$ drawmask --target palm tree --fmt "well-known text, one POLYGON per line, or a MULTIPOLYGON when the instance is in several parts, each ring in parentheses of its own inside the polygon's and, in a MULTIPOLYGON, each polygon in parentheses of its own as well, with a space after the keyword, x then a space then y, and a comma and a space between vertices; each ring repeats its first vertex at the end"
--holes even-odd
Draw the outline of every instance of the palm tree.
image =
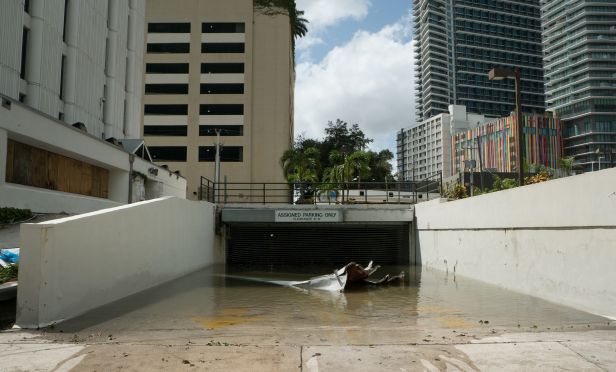
POLYGON ((325 169, 323 173, 323 190, 330 192, 335 190, 337 192, 342 189, 342 201, 344 204, 345 198, 344 189, 346 188, 344 184, 348 178, 348 171, 345 162, 345 155, 337 150, 332 150, 328 157, 329 163, 333 165, 325 169))
POLYGON ((304 184, 308 182, 313 182, 317 180, 317 176, 319 165, 320 152, 317 148, 311 147, 303 150, 292 148, 284 152, 283 156, 281 158, 281 162, 286 179, 291 184, 295 185, 299 182, 300 192, 300 200, 303 201, 304 195, 304 184))
POLYGON ((294 6, 294 10, 290 15, 292 27, 292 31, 295 38, 300 38, 305 36, 308 32, 308 25, 309 21, 303 17, 305 12, 300 10, 297 10, 294 6))
POLYGON ((367 176, 369 174, 370 170, 369 164, 370 158, 369 154, 363 151, 356 151, 347 157, 348 166, 351 170, 351 175, 356 176, 357 180, 358 188, 359 190, 359 185, 363 176, 367 176))
POLYGON ((304 17, 304 11, 298 10, 296 4, 296 0, 254 0, 254 6, 266 10, 266 14, 280 14, 275 8, 286 10, 289 16, 291 30, 293 37, 292 42, 294 51, 295 49, 295 39, 303 37, 308 33, 308 25, 309 21, 304 17))
POLYGON ((329 160, 332 165, 324 171, 324 182, 328 184, 336 184, 341 186, 342 190, 342 202, 349 199, 350 188, 350 184, 355 176, 357 177, 358 187, 362 177, 367 175, 370 170, 368 165, 369 161, 369 157, 368 154, 362 151, 356 151, 349 155, 344 154, 334 149, 329 156, 329 160), (346 199, 345 196, 345 190, 346 192, 346 199))

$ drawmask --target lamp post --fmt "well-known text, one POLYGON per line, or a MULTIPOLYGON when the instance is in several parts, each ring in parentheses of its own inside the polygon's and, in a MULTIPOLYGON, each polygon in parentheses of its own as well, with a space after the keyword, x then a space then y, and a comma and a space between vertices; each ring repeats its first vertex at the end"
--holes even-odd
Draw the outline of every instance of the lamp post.
POLYGON ((218 203, 220 198, 220 168, 221 164, 220 153, 222 145, 220 141, 221 130, 216 128, 215 133, 216 132, 215 155, 215 170, 214 193, 214 199, 215 203, 218 203))
POLYGON ((495 68, 489 71, 488 75, 490 80, 502 80, 506 78, 514 78, 515 80, 516 110, 515 108, 517 127, 516 150, 517 154, 516 159, 516 165, 518 173, 518 182, 521 187, 524 183, 523 162, 523 152, 524 148, 523 143, 523 131, 521 107, 521 86, 520 69, 516 67, 517 68, 511 69, 495 68))

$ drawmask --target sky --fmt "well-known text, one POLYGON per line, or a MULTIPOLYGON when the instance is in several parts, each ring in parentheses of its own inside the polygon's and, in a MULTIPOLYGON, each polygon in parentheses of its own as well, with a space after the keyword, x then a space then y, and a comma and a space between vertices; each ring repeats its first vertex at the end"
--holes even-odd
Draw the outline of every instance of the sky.
POLYGON ((295 112, 295 136, 302 135, 313 138, 323 138, 328 121, 343 120, 351 124, 357 123, 369 138, 375 139, 370 148, 376 151, 389 148, 395 155, 395 137, 397 131, 412 124, 414 113, 413 53, 412 49, 411 0, 296 0, 298 9, 305 11, 305 17, 310 21, 308 35, 297 41, 296 61, 295 112))

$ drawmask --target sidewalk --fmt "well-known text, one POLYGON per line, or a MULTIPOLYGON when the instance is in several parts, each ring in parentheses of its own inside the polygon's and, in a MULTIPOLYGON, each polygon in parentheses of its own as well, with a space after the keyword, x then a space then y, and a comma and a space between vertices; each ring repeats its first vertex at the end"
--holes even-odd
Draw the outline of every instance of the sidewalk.
POLYGON ((529 333, 515 333, 458 343, 423 343, 403 345, 352 345, 344 346, 322 345, 285 345, 277 344, 245 345, 227 344, 198 339, 186 340, 182 342, 116 342, 111 335, 107 342, 93 343, 76 339, 70 343, 60 343, 40 338, 38 334, 14 330, 0 334, 0 350, 3 371, 82 371, 126 369, 131 370, 199 370, 236 371, 298 371, 323 372, 349 370, 356 372, 369 371, 443 371, 448 370, 471 371, 555 371, 562 370, 585 371, 607 371, 616 370, 616 331, 545 332, 529 333))

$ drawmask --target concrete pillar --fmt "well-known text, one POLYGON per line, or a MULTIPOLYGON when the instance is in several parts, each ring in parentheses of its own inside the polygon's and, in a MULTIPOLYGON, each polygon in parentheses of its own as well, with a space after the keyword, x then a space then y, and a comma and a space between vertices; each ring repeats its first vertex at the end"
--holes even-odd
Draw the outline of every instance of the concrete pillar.
POLYGON ((129 172, 125 170, 109 170, 109 183, 108 188, 109 192, 108 199, 116 202, 125 204, 128 202, 129 192, 129 172))
POLYGON ((30 29, 28 34, 27 47, 26 53, 27 53, 25 70, 26 70, 27 91, 26 102, 28 105, 36 109, 40 109, 41 79, 42 53, 43 47, 44 15, 44 0, 31 0, 30 5, 30 12, 31 18, 30 29))
MULTIPOLYGON (((125 80, 126 102, 124 116, 124 132, 126 138, 139 138, 140 134, 139 121, 133 122, 137 116, 134 111, 136 106, 138 106, 138 100, 136 91, 135 82, 140 80, 136 78, 136 64, 143 62, 137 59, 136 55, 137 45, 136 37, 137 29, 137 16, 136 12, 138 11, 136 0, 130 0, 128 25, 127 64, 125 80)), ((142 88, 138 87, 139 91, 142 88)))
POLYGON ((80 1, 73 0, 67 2, 66 21, 65 38, 67 47, 66 52, 66 56, 63 87, 64 89, 64 110, 66 121, 71 124, 74 120, 76 116, 77 97, 77 83, 76 79, 78 50, 77 46, 78 42, 79 22, 79 7, 80 1))
POLYGON ((109 0, 108 5, 108 33, 106 63, 106 86, 103 118, 104 124, 104 134, 105 138, 118 137, 114 132, 114 114, 119 108, 115 106, 115 101, 113 98, 116 93, 117 62, 119 29, 119 0, 109 0))
POLYGON ((0 128, 0 186, 6 182, 6 170, 8 155, 7 157, 8 141, 8 134, 6 130, 0 128))

